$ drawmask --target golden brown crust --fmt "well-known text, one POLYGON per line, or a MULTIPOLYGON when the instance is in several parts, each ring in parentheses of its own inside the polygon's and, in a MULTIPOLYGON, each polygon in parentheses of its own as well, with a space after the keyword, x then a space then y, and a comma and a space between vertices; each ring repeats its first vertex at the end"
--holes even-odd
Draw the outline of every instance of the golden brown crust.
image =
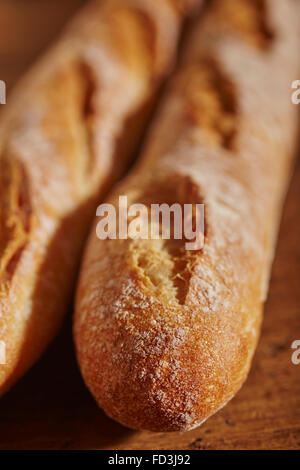
POLYGON ((290 102, 290 85, 298 71, 298 27, 294 1, 282 0, 217 0, 211 2, 204 19, 193 33, 183 62, 171 85, 147 142, 143 157, 133 173, 118 188, 108 200, 117 204, 118 194, 127 195, 130 202, 159 203, 168 202, 204 202, 206 210, 206 240, 202 252, 186 252, 181 240, 175 245, 163 240, 97 240, 95 228, 91 232, 78 285, 74 331, 78 359, 85 382, 100 405, 107 414, 128 427, 158 431, 186 430, 197 426, 222 407, 236 394, 246 378, 257 343, 282 204, 291 171, 296 134, 296 108, 290 102))
POLYGON ((14 92, 1 116, 0 137, 0 339, 6 343, 6 364, 0 366, 0 394, 4 393, 11 385, 39 356, 56 333, 69 302, 81 248, 96 202, 123 171, 137 143, 151 103, 163 78, 169 73, 174 61, 177 43, 183 19, 191 7, 187 5, 180 16, 168 0, 102 0, 92 2, 74 19, 61 39, 33 69, 14 92))

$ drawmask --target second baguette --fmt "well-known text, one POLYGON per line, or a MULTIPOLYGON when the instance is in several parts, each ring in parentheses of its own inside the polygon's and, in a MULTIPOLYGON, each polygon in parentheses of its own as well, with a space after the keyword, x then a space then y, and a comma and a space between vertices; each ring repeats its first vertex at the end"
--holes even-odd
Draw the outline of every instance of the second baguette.
POLYGON ((198 252, 185 251, 185 240, 97 240, 95 226, 90 236, 78 286, 74 331, 78 360, 85 381, 97 401, 107 414, 128 427, 162 432, 189 430, 199 425, 228 402, 237 392, 246 379, 258 339, 283 200, 291 172, 296 139, 297 111, 290 98, 290 87, 298 72, 299 63, 298 18, 295 3, 291 0, 216 0, 211 2, 204 19, 198 26, 189 43, 185 59, 171 86, 150 136, 140 163, 132 174, 108 200, 117 207, 119 195, 127 195, 129 204, 139 202, 148 206, 153 203, 204 203, 206 231, 204 249, 198 252))

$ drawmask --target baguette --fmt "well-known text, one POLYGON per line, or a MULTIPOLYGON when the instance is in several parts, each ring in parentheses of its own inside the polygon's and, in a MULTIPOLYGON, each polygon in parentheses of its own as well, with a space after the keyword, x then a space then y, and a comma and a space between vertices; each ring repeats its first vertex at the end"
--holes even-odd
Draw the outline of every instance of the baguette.
POLYGON ((69 303, 84 239, 98 201, 127 166, 140 137, 159 86, 172 68, 184 19, 202 1, 160 0, 105 0, 91 2, 70 24, 60 40, 32 70, 11 96, 0 120, 0 339, 6 350, 6 365, 0 365, 0 394, 4 393, 38 358, 57 332, 69 303))
POLYGON ((85 382, 101 408, 110 416, 127 427, 160 432, 189 430, 195 428, 220 409, 237 393, 247 376, 258 339, 283 201, 292 170, 297 130, 296 107, 290 103, 291 83, 297 77, 299 62, 298 18, 293 0, 215 0, 210 3, 203 18, 191 35, 181 64, 171 83, 150 133, 141 159, 131 174, 116 188, 107 201, 118 207, 118 195, 126 195, 130 204, 138 202, 148 206, 153 203, 203 203, 205 207, 205 242, 202 250, 186 251, 185 240, 98 240, 94 225, 85 253, 77 292, 74 333, 78 362, 85 382))

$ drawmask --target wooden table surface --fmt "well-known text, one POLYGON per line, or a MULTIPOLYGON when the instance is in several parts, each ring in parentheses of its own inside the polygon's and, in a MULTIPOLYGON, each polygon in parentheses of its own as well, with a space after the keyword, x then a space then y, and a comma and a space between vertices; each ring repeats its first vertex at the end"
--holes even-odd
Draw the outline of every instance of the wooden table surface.
MULTIPOLYGON (((134 432, 124 428, 106 417, 96 405, 82 381, 75 361, 71 333, 71 315, 67 318, 62 332, 41 360, 0 402, 0 449, 200 449, 300 449, 300 366, 293 365, 291 359, 292 352, 291 345, 294 340, 300 339, 300 167, 298 164, 289 193, 282 223, 278 248, 273 270, 270 292, 265 311, 265 316, 261 338, 249 378, 239 394, 220 412, 198 429, 186 433, 156 434, 145 432, 134 432)), ((9 89, 41 50, 55 37, 69 15, 81 4, 84 0, 0 0, 0 79, 5 80, 9 89)))

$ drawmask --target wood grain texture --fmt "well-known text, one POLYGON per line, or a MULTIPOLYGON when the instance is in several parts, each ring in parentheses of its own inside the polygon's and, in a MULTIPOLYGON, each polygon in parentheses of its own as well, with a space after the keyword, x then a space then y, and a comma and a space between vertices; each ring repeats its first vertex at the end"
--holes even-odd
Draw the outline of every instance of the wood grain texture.
MULTIPOLYGON (((71 314, 66 321, 63 331, 42 359, 11 392, 0 400, 0 449, 200 449, 300 449, 300 367, 291 363, 291 345, 294 340, 300 340, 300 292, 299 288, 300 266, 300 168, 298 164, 289 193, 282 223, 278 248, 274 265, 269 297, 266 306, 262 335, 250 375, 245 385, 232 402, 200 428, 186 433, 154 434, 147 432, 132 432, 122 427, 105 416, 95 403, 83 383, 76 364, 71 335, 71 314)), ((55 37, 68 16, 81 4, 84 0, 0 0, 0 79, 6 80, 9 88, 43 48, 55 37)))

